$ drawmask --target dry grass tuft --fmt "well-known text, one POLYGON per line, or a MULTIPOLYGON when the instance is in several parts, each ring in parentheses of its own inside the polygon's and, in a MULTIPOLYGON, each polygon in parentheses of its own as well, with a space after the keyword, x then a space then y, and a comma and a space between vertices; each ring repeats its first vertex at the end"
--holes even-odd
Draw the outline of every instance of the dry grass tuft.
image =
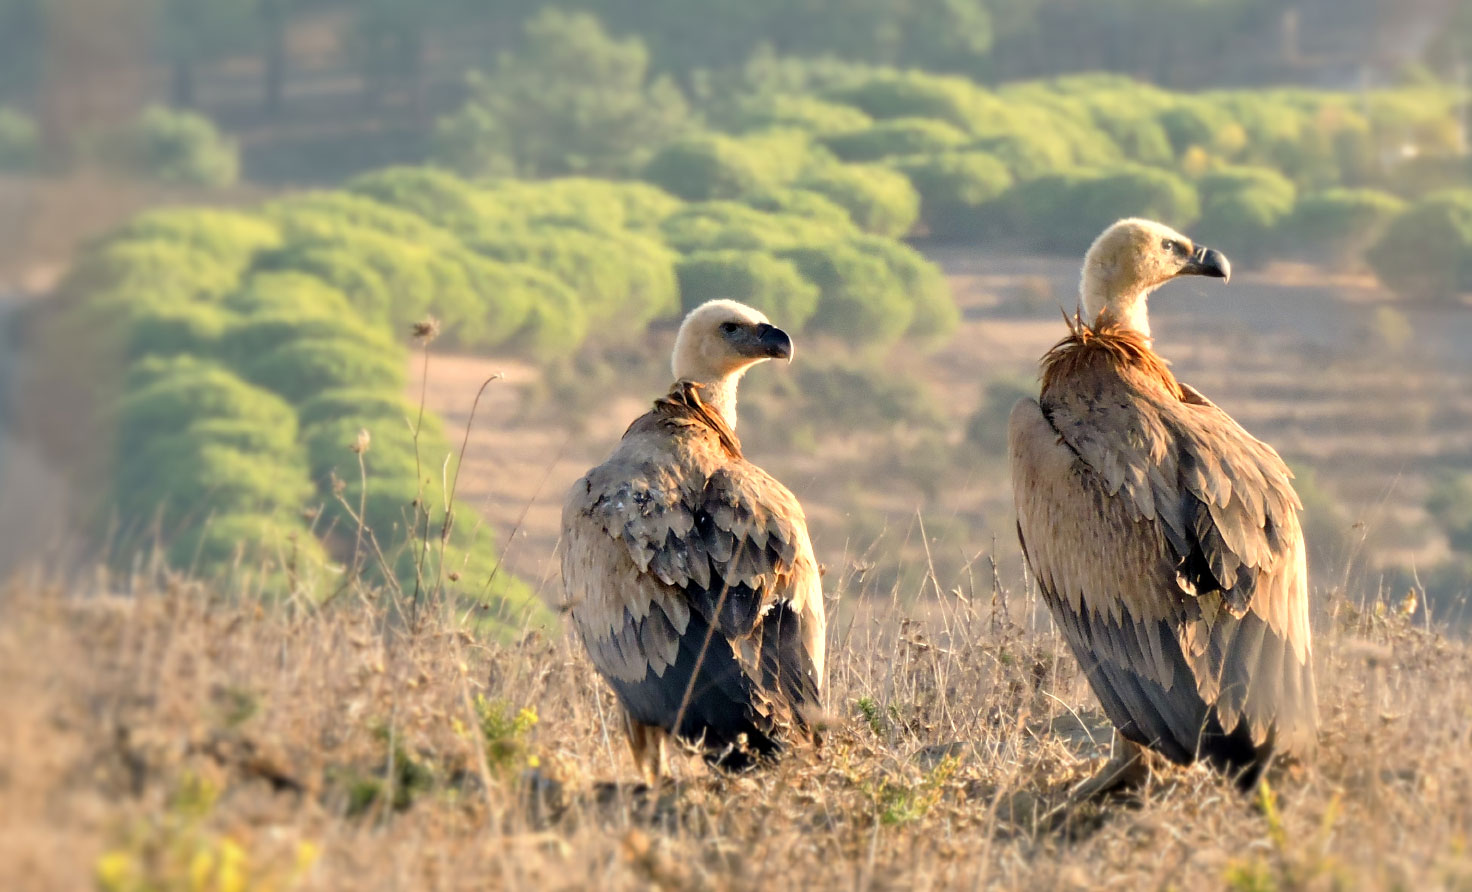
MULTIPOLYGON (((770 771, 738 777, 709 776, 694 759, 682 763, 679 783, 656 793, 636 786, 607 691, 570 637, 529 634, 513 646, 484 642, 442 614, 409 631, 358 602, 315 608, 222 600, 186 585, 123 600, 17 587, 0 601, 0 887, 19 889, 340 889, 581 888, 619 889, 894 888, 1468 888, 1472 881, 1467 845, 1472 793, 1472 650, 1392 609, 1363 610, 1335 600, 1318 625, 1324 737, 1316 766, 1282 772, 1256 804, 1204 770, 1166 770, 1137 797, 1088 807, 1057 829, 1038 820, 1100 759, 1109 734, 1057 638, 1009 619, 1003 593, 949 596, 915 607, 867 602, 843 611, 833 631, 829 710, 834 719, 822 753, 799 752, 770 771)), ((1035 606, 1013 597, 1018 616, 1035 606)))

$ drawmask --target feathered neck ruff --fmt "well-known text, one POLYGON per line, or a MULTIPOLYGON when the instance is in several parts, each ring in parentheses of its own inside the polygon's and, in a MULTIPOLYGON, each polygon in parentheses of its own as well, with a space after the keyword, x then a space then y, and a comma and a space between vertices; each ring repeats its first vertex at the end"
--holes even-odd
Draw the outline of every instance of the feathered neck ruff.
POLYGON ((1148 337, 1136 330, 1100 316, 1092 326, 1084 322, 1077 312, 1072 318, 1064 317, 1070 332, 1042 358, 1042 393, 1045 397, 1053 387, 1097 368, 1101 365, 1122 372, 1133 372, 1134 376, 1153 382, 1177 399, 1183 399, 1184 392, 1163 358, 1153 351, 1148 337))
POLYGON ((706 385, 688 380, 679 380, 668 393, 655 401, 653 411, 658 418, 679 423, 702 425, 715 433, 722 446, 732 459, 743 459, 742 447, 737 436, 719 412, 713 410, 701 397, 701 390, 706 385))

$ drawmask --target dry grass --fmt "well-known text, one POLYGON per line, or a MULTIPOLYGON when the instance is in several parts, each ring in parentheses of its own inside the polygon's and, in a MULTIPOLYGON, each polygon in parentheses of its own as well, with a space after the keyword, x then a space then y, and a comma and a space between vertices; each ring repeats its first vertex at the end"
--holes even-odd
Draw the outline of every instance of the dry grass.
MULTIPOLYGON (((812 888, 1472 888, 1467 841, 1472 804, 1472 650, 1393 608, 1361 611, 1339 597, 1321 597, 1318 648, 1324 728, 1321 756, 1312 768, 1275 778, 1276 806, 1253 806, 1204 770, 1168 770, 1137 797, 1087 808, 1053 830, 1035 820, 1096 764, 1103 731, 1075 668, 1043 621, 1034 629, 1012 619, 1037 613, 1030 597, 1005 590, 846 604, 832 630, 828 704, 834 720, 821 755, 801 751, 771 770, 735 778, 711 776, 694 760, 681 764, 681 782, 656 797, 639 788, 613 718, 613 701, 570 636, 529 632, 516 647, 483 642, 443 615, 411 634, 363 603, 341 602, 326 610, 220 599, 185 584, 121 600, 14 585, 0 603, 0 889, 107 889, 812 888)), ((841 603, 855 581, 830 579, 841 603)))

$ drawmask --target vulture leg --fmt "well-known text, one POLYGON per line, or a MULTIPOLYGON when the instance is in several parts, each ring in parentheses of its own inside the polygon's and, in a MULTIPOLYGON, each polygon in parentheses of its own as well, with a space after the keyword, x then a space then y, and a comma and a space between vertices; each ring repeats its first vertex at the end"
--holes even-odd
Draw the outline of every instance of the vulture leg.
POLYGON ((625 712, 625 728, 633 758, 638 769, 645 780, 652 787, 657 787, 668 772, 665 744, 668 733, 663 729, 655 726, 639 723, 625 712))
POLYGON ((1068 804, 1073 805, 1094 799, 1116 790, 1133 788, 1143 783, 1148 776, 1149 770, 1144 747, 1125 738, 1116 731, 1113 736, 1111 757, 1104 767, 1070 793, 1068 804))

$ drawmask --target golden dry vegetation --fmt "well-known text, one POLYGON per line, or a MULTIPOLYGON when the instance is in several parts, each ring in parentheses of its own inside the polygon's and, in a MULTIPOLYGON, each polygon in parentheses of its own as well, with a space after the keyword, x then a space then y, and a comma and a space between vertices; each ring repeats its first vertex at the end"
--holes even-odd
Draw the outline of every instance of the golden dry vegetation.
POLYGON ((571 635, 530 631, 514 646, 486 643, 439 610, 415 627, 368 603, 222 599, 182 582, 123 598, 64 593, 33 584, 12 586, 0 603, 0 887, 16 889, 418 889, 523 888, 677 889, 1124 888, 1197 889, 1472 888, 1472 650, 1394 602, 1364 608, 1335 593, 1320 597, 1318 650, 1324 733, 1317 763, 1277 774, 1270 794, 1252 803, 1204 769, 1165 769, 1138 795, 1084 808, 1062 821, 1041 819, 1102 757, 1107 731, 1079 674, 1025 589, 961 589, 915 606, 896 598, 849 607, 855 578, 834 579, 828 729, 822 752, 799 751, 773 769, 738 777, 711 776, 697 759, 681 760, 675 785, 656 794, 635 784, 610 696, 571 635))

